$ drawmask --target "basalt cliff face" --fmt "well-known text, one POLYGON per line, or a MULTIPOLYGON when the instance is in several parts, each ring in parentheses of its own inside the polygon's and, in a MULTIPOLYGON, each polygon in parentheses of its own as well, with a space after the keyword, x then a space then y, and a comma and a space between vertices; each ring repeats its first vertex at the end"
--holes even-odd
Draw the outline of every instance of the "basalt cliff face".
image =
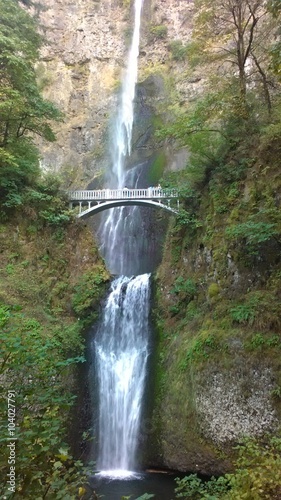
MULTIPOLYGON (((119 89, 132 32, 133 18, 133 3, 117 0, 94 1, 90 0, 45 0, 44 10, 40 12, 40 20, 47 42, 41 53, 41 60, 37 68, 38 79, 45 96, 57 104, 59 108, 64 114, 64 123, 57 125, 57 142, 50 145, 40 144, 43 168, 63 172, 66 186, 83 188, 94 180, 94 185, 98 185, 99 179, 110 164, 110 159, 108 143, 112 119, 116 110, 119 89)), ((169 93, 167 78, 172 63, 168 47, 170 41, 178 39, 187 41, 191 35, 193 3, 185 0, 174 2, 170 0, 144 0, 139 65, 139 82, 136 99, 136 124, 134 132, 134 154, 131 161, 152 156, 155 151, 155 143, 151 121, 151 116, 159 116, 167 106, 167 97, 169 93)), ((174 64, 173 70, 173 85, 183 100, 190 94, 191 87, 183 83, 181 64, 174 64)), ((172 151, 166 148, 165 155, 172 169, 182 165, 186 157, 186 151, 172 151)))

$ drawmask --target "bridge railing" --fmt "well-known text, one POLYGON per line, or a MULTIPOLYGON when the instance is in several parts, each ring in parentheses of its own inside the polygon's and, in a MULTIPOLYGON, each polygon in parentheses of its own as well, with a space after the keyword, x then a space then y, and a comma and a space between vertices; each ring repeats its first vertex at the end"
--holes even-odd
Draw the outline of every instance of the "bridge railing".
POLYGON ((123 199, 131 198, 134 199, 165 199, 178 198, 178 191, 174 189, 165 189, 150 187, 152 188, 140 189, 130 189, 126 188, 118 189, 85 190, 69 191, 68 194, 70 201, 95 201, 123 199))

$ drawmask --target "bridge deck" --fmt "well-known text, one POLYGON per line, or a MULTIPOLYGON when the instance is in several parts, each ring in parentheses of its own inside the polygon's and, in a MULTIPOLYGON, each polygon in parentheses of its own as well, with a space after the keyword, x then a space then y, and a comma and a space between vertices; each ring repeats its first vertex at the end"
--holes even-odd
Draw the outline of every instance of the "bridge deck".
POLYGON ((71 208, 78 204, 79 206, 79 213, 76 217, 83 218, 99 213, 101 211, 127 205, 137 205, 164 209, 172 213, 178 213, 179 207, 179 200, 178 191, 173 189, 150 188, 142 189, 133 189, 123 188, 121 189, 84 190, 71 191, 67 193, 70 203, 71 208), (177 210, 171 207, 170 205, 173 200, 177 202, 177 210), (85 204, 88 208, 84 208, 85 204))
POLYGON ((173 189, 150 188, 144 189, 131 189, 124 188, 120 189, 113 189, 91 190, 82 190, 72 191, 68 192, 69 199, 74 202, 75 201, 79 202, 84 201, 97 201, 95 202, 104 201, 116 200, 131 199, 155 199, 159 200, 160 199, 165 200, 178 198, 178 191, 173 189))

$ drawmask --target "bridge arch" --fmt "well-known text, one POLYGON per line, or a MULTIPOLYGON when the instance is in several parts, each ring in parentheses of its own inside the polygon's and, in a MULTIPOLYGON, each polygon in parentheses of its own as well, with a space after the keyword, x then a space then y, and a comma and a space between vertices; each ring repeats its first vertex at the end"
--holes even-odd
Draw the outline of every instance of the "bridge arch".
POLYGON ((161 209, 163 209, 173 214, 177 214, 178 210, 174 209, 163 203, 151 200, 126 199, 120 200, 113 200, 102 202, 96 205, 90 207, 84 210, 81 206, 82 211, 77 215, 78 218, 82 218, 84 219, 108 209, 125 206, 140 206, 161 209))

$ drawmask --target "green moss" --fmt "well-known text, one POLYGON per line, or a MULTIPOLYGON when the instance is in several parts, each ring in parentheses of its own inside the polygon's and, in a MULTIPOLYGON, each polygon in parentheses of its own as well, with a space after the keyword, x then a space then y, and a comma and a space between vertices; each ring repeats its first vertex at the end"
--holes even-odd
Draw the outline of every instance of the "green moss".
POLYGON ((208 288, 208 296, 209 298, 213 298, 217 296, 219 294, 220 290, 220 289, 217 283, 211 283, 208 288))
POLYGON ((157 154, 150 167, 150 169, 148 175, 148 181, 151 186, 154 186, 158 184, 159 180, 162 176, 166 165, 166 158, 164 152, 161 151, 161 152, 157 154))
MULTIPOLYGON (((89 318, 90 313, 96 310, 103 295, 105 291, 105 284, 108 282, 109 276, 105 269, 101 266, 97 266, 94 270, 89 271, 81 276, 78 282, 74 288, 74 294, 72 300, 72 306, 75 314, 83 319, 89 318)), ((90 318, 93 319, 91 314, 90 318)))
MULTIPOLYGON (((17 424, 18 442, 25 445, 17 447, 17 462, 20 473, 18 477, 18 487, 24 497, 39 498, 47 494, 56 497, 63 491, 68 498, 76 496, 79 481, 84 481, 83 462, 74 460, 66 443, 70 411, 74 402, 76 386, 75 381, 77 364, 83 362, 85 345, 83 334, 84 322, 75 317, 70 305, 73 300, 83 309, 79 299, 83 284, 89 294, 88 281, 94 282, 94 292, 88 305, 90 314, 92 306, 97 309, 99 297, 104 291, 104 283, 108 277, 89 230, 82 224, 75 222, 67 223, 58 239, 57 229, 48 226, 43 229, 34 224, 34 231, 29 231, 31 224, 29 216, 21 217, 16 215, 11 223, 3 225, 0 234, 0 321, 2 353, 0 363, 4 391, 15 390, 16 406, 21 409, 17 414, 17 424)), ((7 447, 0 459, 0 470, 6 477, 8 460, 7 447)), ((3 398, 0 410, 4 415, 7 409, 7 402, 3 398)), ((1 429, 2 440, 6 440, 6 427, 1 429)), ((2 497, 6 487, 3 482, 2 497)), ((86 310, 81 311, 86 319, 86 310)))

